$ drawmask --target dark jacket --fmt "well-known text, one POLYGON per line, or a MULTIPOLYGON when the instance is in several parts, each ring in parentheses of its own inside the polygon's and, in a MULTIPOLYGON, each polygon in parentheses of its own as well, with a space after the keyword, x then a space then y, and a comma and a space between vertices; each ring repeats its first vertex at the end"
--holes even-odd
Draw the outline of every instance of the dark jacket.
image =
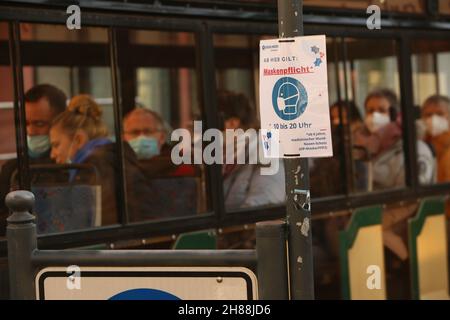
POLYGON ((178 165, 173 163, 171 159, 171 155, 172 147, 165 143, 162 147, 161 154, 146 160, 139 160, 139 166, 144 170, 145 174, 149 178, 173 177, 186 176, 197 176, 201 175, 199 167, 192 164, 182 164, 178 165))
MULTIPOLYGON (((119 175, 120 169, 116 154, 116 145, 112 143, 95 148, 83 163, 93 165, 97 170, 98 183, 101 187, 102 203, 102 225, 108 225, 118 223, 119 219, 120 205, 119 200, 120 188, 119 175)), ((163 213, 155 212, 153 207, 154 201, 150 201, 155 197, 155 191, 150 179, 145 173, 138 161, 136 155, 128 143, 123 143, 125 181, 127 194, 126 199, 126 204, 130 222, 140 221, 155 218, 163 213)), ((79 172, 74 179, 89 181, 93 183, 96 177, 86 177, 85 173, 79 172)))
POLYGON ((77 171, 75 176, 74 181, 80 181, 91 184, 97 184, 101 186, 101 191, 102 225, 110 225, 118 222, 117 185, 117 178, 118 166, 115 154, 115 144, 110 144, 98 147, 92 150, 91 154, 81 163, 91 165, 96 169, 96 174, 84 171, 77 171))
POLYGON ((200 174, 194 165, 174 165, 170 157, 171 148, 167 145, 163 148, 160 155, 144 161, 138 161, 135 154, 126 142, 124 143, 125 165, 125 169, 127 193, 127 205, 130 222, 157 219, 175 218, 174 217, 195 215, 198 211, 197 204, 200 187, 197 180, 200 174))

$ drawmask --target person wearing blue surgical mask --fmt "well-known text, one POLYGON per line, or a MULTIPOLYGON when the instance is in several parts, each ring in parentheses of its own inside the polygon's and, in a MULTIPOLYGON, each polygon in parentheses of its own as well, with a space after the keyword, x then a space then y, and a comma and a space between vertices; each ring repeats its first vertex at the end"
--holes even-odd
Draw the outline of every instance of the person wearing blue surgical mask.
POLYGON ((116 173, 119 169, 116 161, 117 157, 115 145, 108 137, 109 133, 106 124, 103 120, 103 109, 90 95, 82 94, 73 97, 69 103, 66 110, 52 121, 50 132, 51 158, 58 164, 64 164, 83 165, 95 169, 88 172, 76 169, 69 170, 68 183, 79 182, 93 182, 100 187, 101 208, 102 212, 101 219, 101 225, 107 225, 117 223, 116 178, 116 173))
POLYGON ((27 138, 28 154, 31 159, 49 158, 50 146, 49 136, 50 124, 54 118, 66 109, 66 95, 60 90, 54 86, 44 84, 31 88, 25 95, 25 103, 27 138))
POLYGON ((27 135, 27 139, 28 151, 29 157, 33 159, 37 159, 42 157, 49 153, 50 148, 50 144, 49 137, 48 135, 39 135, 31 136, 27 135))
MULTIPOLYGON (((51 124, 54 118, 63 112, 66 108, 66 95, 61 90, 54 86, 47 84, 39 84, 28 90, 25 94, 25 110, 26 118, 27 146, 30 165, 51 162, 50 155, 50 148, 49 133, 51 124)), ((7 219, 3 219, 2 214, 8 215, 8 210, 5 205, 4 200, 7 193, 12 190, 11 183, 11 178, 18 169, 18 164, 17 159, 10 159, 1 166, 0 175, 0 236, 4 230, 1 224, 7 219)))
POLYGON ((123 122, 124 128, 124 140, 128 142, 139 160, 147 160, 155 157, 161 154, 161 151, 165 145, 166 135, 161 117, 156 113, 150 110, 142 108, 137 108, 128 113, 123 122))

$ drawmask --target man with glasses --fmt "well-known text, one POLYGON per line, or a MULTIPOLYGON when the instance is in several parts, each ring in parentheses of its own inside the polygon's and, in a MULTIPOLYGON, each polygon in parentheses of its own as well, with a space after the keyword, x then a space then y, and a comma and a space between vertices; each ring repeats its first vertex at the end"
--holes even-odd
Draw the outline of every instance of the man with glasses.
POLYGON ((175 165, 171 159, 171 147, 166 141, 168 134, 163 120, 159 114, 151 110, 141 107, 137 107, 131 111, 124 117, 123 124, 123 139, 131 146, 137 157, 141 166, 149 177, 174 176, 194 176, 198 173, 194 165, 175 165))
POLYGON ((183 214, 196 214, 197 193, 196 195, 197 186, 195 178, 198 172, 193 165, 175 165, 171 160, 171 147, 166 143, 167 133, 162 118, 155 112, 141 107, 137 107, 128 113, 123 119, 123 140, 129 143, 124 145, 125 158, 129 160, 125 165, 125 171, 127 179, 128 202, 128 209, 131 221, 139 221, 167 217, 173 217, 183 214), (133 149, 136 161, 132 161, 128 145, 133 149), (146 178, 145 180, 141 174, 142 169, 146 178), (179 179, 182 175, 189 179, 179 179), (172 196, 177 191, 177 197, 172 196))
POLYGON ((126 115, 123 122, 124 130, 124 140, 128 142, 136 154, 139 160, 147 160, 152 158, 161 154, 162 149, 167 147, 166 142, 166 132, 164 128, 164 124, 162 118, 157 113, 145 108, 136 108, 126 115))

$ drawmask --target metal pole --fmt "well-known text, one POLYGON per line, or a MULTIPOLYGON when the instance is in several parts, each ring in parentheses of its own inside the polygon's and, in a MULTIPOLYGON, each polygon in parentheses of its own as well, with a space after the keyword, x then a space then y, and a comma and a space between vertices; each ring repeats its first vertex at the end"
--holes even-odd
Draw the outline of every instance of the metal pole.
POLYGON ((26 118, 23 81, 23 71, 21 59, 20 42, 20 26, 19 22, 15 21, 9 23, 9 39, 10 59, 14 84, 14 114, 16 129, 16 136, 18 172, 19 187, 23 189, 30 189, 29 162, 26 132, 26 118))
POLYGON ((259 299, 266 300, 289 300, 287 267, 286 238, 285 223, 282 221, 270 221, 268 222, 260 222, 256 224, 256 244, 257 266, 259 293, 259 299))
POLYGON ((115 178, 118 183, 116 183, 116 191, 118 196, 116 199, 120 201, 113 200, 111 201, 116 201, 116 205, 119 210, 116 214, 120 223, 125 224, 130 220, 127 203, 127 186, 125 174, 125 159, 122 141, 122 117, 124 116, 122 110, 122 103, 120 95, 120 86, 119 67, 117 45, 118 45, 117 40, 116 30, 110 27, 108 31, 109 41, 110 43, 109 48, 112 84, 113 101, 114 119, 116 143, 115 147, 116 153, 116 158, 119 169, 115 178))
MULTIPOLYGON (((303 158, 301 159, 284 159, 286 186, 286 204, 287 212, 286 219, 288 235, 289 269, 290 297, 293 300, 305 300, 314 299, 313 258, 312 247, 310 197, 309 176, 308 159, 303 158)), ((303 0, 278 0, 278 14, 279 38, 299 36, 303 35, 303 0)))
POLYGON ((21 300, 31 300, 35 299, 34 282, 34 278, 31 257, 33 251, 37 249, 36 230, 34 222, 34 217, 30 212, 34 204, 34 196, 31 192, 25 191, 15 191, 8 194, 5 199, 5 203, 12 213, 7 219, 7 233, 8 259, 10 294, 10 299, 21 300))

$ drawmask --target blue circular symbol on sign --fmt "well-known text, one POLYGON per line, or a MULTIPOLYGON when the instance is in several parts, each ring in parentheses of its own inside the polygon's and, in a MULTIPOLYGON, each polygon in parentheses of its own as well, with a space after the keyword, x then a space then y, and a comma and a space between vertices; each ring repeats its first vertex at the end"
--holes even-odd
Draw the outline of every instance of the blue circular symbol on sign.
POLYGON ((166 292, 160 290, 154 289, 149 289, 142 288, 138 289, 133 289, 122 292, 113 296, 108 300, 182 300, 176 296, 166 292))
POLYGON ((276 113, 281 119, 286 120, 293 120, 299 117, 305 110, 307 106, 308 102, 308 96, 306 90, 302 84, 297 79, 290 77, 282 77, 275 83, 272 94, 272 102, 274 109, 276 113))

